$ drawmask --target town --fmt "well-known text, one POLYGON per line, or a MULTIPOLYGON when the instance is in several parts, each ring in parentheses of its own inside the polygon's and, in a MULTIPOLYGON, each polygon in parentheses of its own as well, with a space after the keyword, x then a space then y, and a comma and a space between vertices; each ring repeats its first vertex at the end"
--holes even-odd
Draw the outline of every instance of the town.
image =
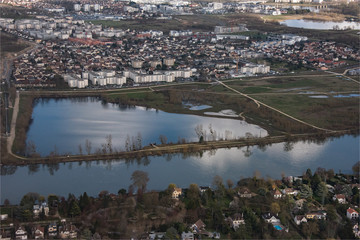
POLYGON ((353 166, 356 175, 335 174, 333 170, 317 169, 313 175, 309 168, 301 177, 283 176, 282 180, 264 179, 254 172, 254 177, 242 179, 235 184, 230 180, 225 181, 219 176, 215 176, 211 186, 201 187, 193 183, 187 188, 179 188, 173 183, 164 191, 147 191, 146 186, 149 179, 147 172, 136 171, 131 175, 132 183, 127 190, 121 188, 116 195, 103 190, 97 197, 89 197, 86 192, 78 197, 70 194, 67 198, 50 194, 47 198, 36 193, 29 193, 24 196, 19 205, 11 205, 7 199, 1 210, 1 239, 44 239, 59 238, 63 239, 90 238, 100 239, 104 238, 119 239, 129 238, 146 239, 169 239, 232 238, 236 239, 249 238, 278 238, 282 239, 299 238, 332 238, 351 239, 360 237, 359 224, 359 201, 358 164, 353 166))
POLYGON ((276 35, 272 34, 264 35, 264 40, 253 40, 248 36, 234 33, 241 32, 245 33, 249 31, 244 24, 234 27, 216 26, 213 32, 171 31, 166 35, 161 31, 135 31, 104 28, 100 25, 93 25, 82 20, 75 20, 70 17, 59 19, 46 17, 39 20, 24 20, 0 19, 0 25, 5 31, 27 37, 36 38, 39 43, 34 50, 19 57, 13 62, 15 70, 13 74, 16 86, 21 88, 32 87, 55 87, 54 80, 55 75, 61 76, 70 87, 84 88, 89 86, 89 82, 94 86, 121 86, 125 84, 132 85, 155 82, 194 81, 207 81, 240 77, 255 76, 261 74, 278 74, 278 71, 271 70, 270 61, 286 62, 296 68, 305 68, 326 70, 336 67, 347 65, 347 61, 360 61, 359 52, 354 49, 338 45, 334 42, 313 42, 304 37, 290 34, 276 35), (268 65, 254 63, 254 59, 268 59, 268 65))

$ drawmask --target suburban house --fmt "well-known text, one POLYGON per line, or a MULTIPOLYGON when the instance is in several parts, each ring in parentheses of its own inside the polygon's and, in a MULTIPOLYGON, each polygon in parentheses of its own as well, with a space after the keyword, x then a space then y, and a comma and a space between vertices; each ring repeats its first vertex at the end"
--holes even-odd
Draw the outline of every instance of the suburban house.
POLYGON ((236 232, 236 229, 240 227, 240 225, 245 224, 245 219, 244 221, 243 214, 241 213, 235 213, 232 217, 228 217, 226 220, 226 221, 236 232))
POLYGON ((253 195, 249 189, 245 187, 244 187, 242 188, 238 191, 238 193, 239 197, 244 198, 251 198, 253 195))
POLYGON ((201 233, 199 232, 204 231, 206 226, 200 218, 199 220, 190 227, 192 229, 193 233, 201 233))
POLYGON ((313 212, 306 214, 306 218, 309 219, 316 219, 318 220, 322 219, 326 220, 326 215, 327 215, 325 211, 315 211, 317 212, 313 212))
POLYGON ((57 227, 56 223, 52 223, 48 225, 48 232, 49 236, 56 236, 57 234, 57 227))
POLYGON ((45 230, 44 232, 44 227, 36 226, 38 227, 35 227, 33 234, 35 239, 44 239, 44 234, 45 230))
POLYGON ((15 234, 15 238, 18 239, 19 239, 23 240, 28 239, 27 234, 27 233, 24 228, 20 226, 18 229, 19 230, 16 230, 15 234))
POLYGON ((182 232, 181 237, 182 240, 194 240, 194 234, 191 232, 182 232))
POLYGON ((276 189, 273 195, 274 198, 276 199, 280 199, 282 197, 282 193, 277 189, 276 189))
POLYGON ((263 219, 266 221, 264 222, 271 223, 280 223, 280 220, 273 215, 274 214, 268 213, 266 213, 262 215, 263 219))
POLYGON ((300 225, 302 223, 307 223, 307 220, 305 216, 303 215, 299 215, 295 216, 294 220, 297 225, 300 225))
POLYGON ((202 186, 200 186, 199 189, 202 195, 204 193, 209 189, 210 189, 210 187, 202 186))
POLYGON ((41 212, 44 212, 45 216, 48 216, 49 214, 49 208, 46 203, 47 202, 42 202, 44 203, 38 204, 33 205, 33 211, 35 218, 39 216, 41 212))
POLYGON ((351 208, 348 208, 346 214, 347 218, 351 219, 349 220, 356 219, 360 216, 359 215, 358 212, 355 210, 351 208))
POLYGON ((359 224, 357 223, 353 225, 353 232, 356 238, 360 238, 359 224))
POLYGON ((346 203, 346 199, 344 194, 337 194, 335 195, 334 195, 333 199, 334 201, 338 201, 339 202, 337 203, 344 204, 346 203))
POLYGON ((182 193, 182 189, 180 188, 174 188, 174 191, 172 193, 172 198, 175 199, 179 199, 179 197, 180 197, 182 193))
POLYGON ((70 224, 66 224, 65 226, 61 227, 60 226, 59 232, 60 238, 65 239, 73 239, 77 238, 77 229, 74 225, 70 224))
POLYGON ((298 194, 298 190, 294 190, 293 188, 286 188, 282 190, 282 193, 285 195, 291 195, 296 196, 298 194))

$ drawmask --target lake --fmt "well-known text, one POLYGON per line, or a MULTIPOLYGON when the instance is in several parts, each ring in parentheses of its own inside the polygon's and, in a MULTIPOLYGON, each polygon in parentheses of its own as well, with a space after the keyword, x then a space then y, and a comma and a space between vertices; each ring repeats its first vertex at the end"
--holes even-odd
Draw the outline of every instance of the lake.
POLYGON ((328 21, 316 21, 300 19, 290 19, 292 20, 287 20, 280 22, 280 23, 289 27, 302 28, 308 29, 327 30, 334 30, 332 29, 338 30, 342 30, 346 29, 351 28, 351 29, 360 30, 360 23, 356 22, 344 21, 340 22, 328 21))
POLYGON ((249 124, 244 121, 237 119, 230 119, 183 114, 179 114, 169 113, 153 109, 149 109, 142 107, 126 107, 115 104, 104 103, 98 98, 89 97, 89 98, 38 99, 35 103, 32 117, 33 119, 27 134, 27 141, 31 141, 35 143, 38 152, 43 156, 47 155, 56 148, 57 152, 62 154, 67 153, 78 154, 80 143, 85 154, 85 141, 88 140, 92 143, 92 152, 101 147, 101 145, 106 143, 106 136, 111 135, 113 147, 119 150, 125 150, 125 142, 128 136, 131 141, 136 138, 140 133, 143 147, 152 143, 160 143, 159 136, 164 134, 169 142, 177 143, 181 138, 187 141, 199 141, 194 128, 201 125, 208 135, 210 134, 209 125, 216 133, 217 139, 226 137, 231 138, 244 137, 247 132, 259 136, 263 137, 267 135, 267 131, 254 124, 249 124))
POLYGON ((290 144, 282 143, 273 144, 264 148, 260 148, 256 146, 226 149, 219 149, 215 151, 205 151, 202 155, 188 156, 177 154, 144 158, 130 161, 119 160, 106 162, 100 161, 77 163, 62 163, 49 166, 43 165, 36 165, 16 167, 2 167, 1 186, 1 204, 7 198, 12 203, 19 203, 23 195, 29 192, 37 192, 42 195, 55 194, 66 197, 70 192, 78 196, 86 191, 90 196, 97 196, 100 191, 105 190, 115 193, 122 188, 129 189, 131 174, 136 170, 146 171, 149 175, 148 190, 161 190, 166 189, 169 183, 174 183, 181 187, 187 187, 192 183, 196 183, 201 186, 210 186, 215 175, 221 176, 224 181, 231 179, 236 183, 241 177, 252 177, 257 170, 264 179, 268 176, 274 179, 280 179, 282 174, 295 176, 300 175, 309 168, 314 171, 319 167, 332 169, 336 172, 351 173, 351 168, 359 159, 359 137, 345 136, 339 138, 331 139, 321 143, 299 142, 290 144))

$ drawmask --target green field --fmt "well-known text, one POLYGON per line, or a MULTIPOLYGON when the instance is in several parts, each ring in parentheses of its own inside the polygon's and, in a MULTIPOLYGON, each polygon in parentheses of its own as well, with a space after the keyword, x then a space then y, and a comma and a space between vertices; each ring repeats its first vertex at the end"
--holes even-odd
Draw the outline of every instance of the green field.
POLYGON ((20 51, 30 46, 30 45, 21 40, 18 40, 17 37, 14 36, 6 33, 0 32, 0 56, 3 57, 7 53, 15 53, 20 51))

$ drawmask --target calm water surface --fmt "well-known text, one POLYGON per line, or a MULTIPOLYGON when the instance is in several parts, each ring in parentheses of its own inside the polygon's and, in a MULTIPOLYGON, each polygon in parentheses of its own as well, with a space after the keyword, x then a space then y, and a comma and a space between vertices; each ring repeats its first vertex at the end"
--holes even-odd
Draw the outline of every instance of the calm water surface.
POLYGON ((264 177, 270 176, 275 179, 281 178, 281 174, 292 175, 301 175, 308 167, 314 171, 319 167, 332 169, 336 172, 351 172, 351 168, 359 159, 359 137, 343 136, 320 144, 307 142, 299 142, 291 144, 282 143, 274 144, 261 149, 256 146, 226 149, 219 149, 215 151, 206 151, 202 155, 192 156, 184 156, 180 154, 139 159, 126 162, 120 161, 77 163, 64 163, 50 166, 42 165, 37 165, 21 167, 10 167, 2 168, 1 185, 1 202, 8 198, 11 203, 18 203, 23 195, 29 192, 37 192, 43 195, 54 194, 66 197, 70 192, 78 196, 86 191, 89 195, 96 196, 102 189, 115 193, 122 188, 127 189, 130 184, 130 178, 133 171, 140 170, 148 172, 150 180, 148 184, 148 190, 164 190, 170 183, 174 183, 181 187, 187 187, 192 183, 205 186, 210 186, 215 175, 221 176, 224 180, 230 179, 236 182, 242 177, 251 177, 256 170, 264 177))
POLYGON ((293 19, 289 20, 285 20, 280 23, 289 27, 303 28, 308 29, 329 30, 334 30, 332 29, 340 30, 347 29, 349 28, 359 30, 360 28, 360 23, 356 22, 342 21, 343 22, 323 21, 316 21, 300 19, 293 19))
POLYGON ((101 147, 106 141, 106 136, 111 134, 113 147, 121 150, 125 150, 125 141, 129 135, 130 140, 140 132, 143 146, 153 143, 160 143, 159 136, 164 135, 167 137, 168 141, 176 143, 180 139, 184 138, 188 141, 197 141, 197 136, 195 130, 196 126, 202 125, 204 130, 209 134, 209 125, 216 131, 218 138, 225 137, 225 131, 231 131, 233 137, 244 137, 246 132, 263 137, 267 135, 267 131, 256 125, 250 124, 240 120, 198 116, 194 115, 168 113, 142 107, 120 107, 116 104, 104 104, 97 98, 68 98, 64 99, 41 99, 36 102, 33 112, 33 121, 29 129, 27 136, 27 140, 35 143, 38 152, 42 155, 47 155, 56 148, 59 153, 70 153, 75 154, 79 153, 80 143, 85 154, 85 140, 90 140, 92 144, 92 152, 101 147))

